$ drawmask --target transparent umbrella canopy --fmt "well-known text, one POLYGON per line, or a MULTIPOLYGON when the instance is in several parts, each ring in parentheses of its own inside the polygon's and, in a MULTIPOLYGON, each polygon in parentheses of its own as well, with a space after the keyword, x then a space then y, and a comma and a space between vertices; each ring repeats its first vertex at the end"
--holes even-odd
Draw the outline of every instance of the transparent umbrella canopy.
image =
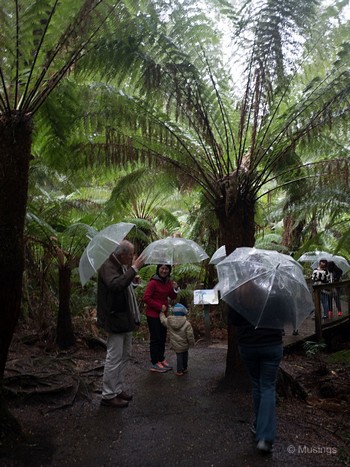
POLYGON ((226 249, 225 245, 223 245, 215 251, 210 260, 209 263, 210 264, 216 265, 226 257, 226 249))
POLYGON ((338 255, 334 255, 328 252, 316 250, 316 251, 304 253, 298 260, 300 262, 311 262, 311 268, 314 269, 318 266, 320 260, 325 259, 328 261, 332 261, 342 270, 344 274, 346 272, 350 269, 350 265, 347 260, 343 257, 338 255))
POLYGON ((273 250, 262 250, 254 248, 237 248, 234 252, 218 263, 217 270, 219 281, 216 287, 220 292, 221 298, 252 324, 256 327, 264 328, 283 329, 284 325, 291 324, 296 330, 301 323, 314 309, 313 301, 304 277, 301 265, 289 256, 273 250))
POLYGON ((171 265, 201 262, 209 257, 202 247, 192 240, 176 237, 167 237, 167 238, 155 241, 147 246, 142 253, 145 259, 145 264, 167 264, 171 265))
POLYGON ((79 273, 81 284, 84 286, 87 282, 95 273, 114 250, 119 243, 123 240, 135 225, 136 224, 120 222, 122 223, 113 224, 100 231, 92 238, 82 254, 79 264, 79 273))

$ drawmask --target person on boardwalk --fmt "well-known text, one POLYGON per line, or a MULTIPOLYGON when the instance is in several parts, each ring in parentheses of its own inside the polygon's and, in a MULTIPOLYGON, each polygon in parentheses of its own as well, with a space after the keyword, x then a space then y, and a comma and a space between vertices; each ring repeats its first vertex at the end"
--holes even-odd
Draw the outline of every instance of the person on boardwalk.
MULTIPOLYGON (((252 383, 252 390, 253 404, 255 419, 251 429, 255 436, 258 451, 265 454, 272 453, 276 429, 276 388, 277 374, 280 362, 283 356, 282 333, 282 329, 277 329, 257 328, 246 320, 243 316, 230 307, 229 309, 229 321, 237 327, 237 333, 239 353, 246 367, 252 383)), ((283 302, 278 306, 283 308, 283 302)))
POLYGON ((160 322, 160 313, 162 312, 167 316, 168 311, 169 299, 175 299, 180 289, 176 282, 172 281, 170 275, 172 270, 171 265, 159 264, 156 269, 156 273, 151 278, 147 285, 144 293, 143 300, 146 305, 145 311, 150 335, 150 350, 151 364, 150 371, 155 372, 164 373, 173 369, 165 359, 165 349, 167 330, 160 322))
MULTIPOLYGON (((337 266, 333 261, 328 261, 328 269, 330 276, 330 281, 331 283, 335 282, 339 282, 343 273, 342 269, 337 266)), ((340 290, 339 288, 335 288, 332 292, 330 297, 331 307, 330 305, 330 310, 332 310, 333 306, 333 297, 336 305, 338 317, 342 316, 341 302, 340 297, 340 290)))
POLYGON ((134 245, 128 241, 123 240, 100 268, 98 272, 97 311, 97 324, 105 330, 108 334, 106 345, 107 351, 104 369, 101 405, 118 408, 127 407, 132 396, 124 391, 124 369, 131 356, 132 344, 132 333, 140 323, 140 315, 132 284, 135 277, 144 260, 141 256, 134 260, 134 245))
MULTIPOLYGON (((330 275, 328 269, 328 261, 325 259, 321 259, 317 268, 313 272, 311 277, 312 281, 315 285, 326 284, 330 282, 330 275)), ((331 305, 330 300, 330 290, 321 290, 320 295, 320 299, 322 304, 323 310, 323 318, 326 319, 332 317, 331 305)))
POLYGON ((188 370, 188 365, 189 347, 194 345, 194 335, 192 326, 187 319, 188 309, 181 303, 176 303, 173 308, 173 314, 167 318, 164 313, 160 313, 160 322, 168 329, 170 338, 170 346, 175 351, 177 359, 177 370, 175 374, 178 376, 184 375, 188 370))

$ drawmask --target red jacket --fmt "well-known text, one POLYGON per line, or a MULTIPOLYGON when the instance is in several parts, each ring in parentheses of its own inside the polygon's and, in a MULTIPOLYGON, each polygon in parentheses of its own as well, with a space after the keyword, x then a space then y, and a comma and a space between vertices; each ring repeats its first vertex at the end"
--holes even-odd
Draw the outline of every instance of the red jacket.
MULTIPOLYGON (((166 309, 168 309, 168 298, 175 299, 177 296, 177 292, 174 291, 173 284, 171 279, 167 278, 166 282, 164 282, 155 274, 150 280, 147 285, 144 293, 143 300, 146 305, 146 311, 145 309, 146 316, 158 318, 162 310, 162 305, 166 305, 166 309)), ((167 310, 164 314, 167 315, 167 310)))

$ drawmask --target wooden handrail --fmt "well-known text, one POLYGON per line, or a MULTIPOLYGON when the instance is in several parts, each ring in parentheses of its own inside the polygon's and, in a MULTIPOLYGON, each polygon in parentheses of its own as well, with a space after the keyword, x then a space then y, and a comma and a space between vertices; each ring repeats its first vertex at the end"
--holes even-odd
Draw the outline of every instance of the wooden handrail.
POLYGON ((313 294, 313 298, 315 306, 315 333, 318 340, 322 340, 322 327, 321 304, 320 295, 322 290, 329 290, 331 291, 335 289, 346 289, 347 301, 348 310, 347 311, 350 315, 350 280, 346 280, 344 281, 340 281, 331 283, 323 284, 312 284, 313 294))

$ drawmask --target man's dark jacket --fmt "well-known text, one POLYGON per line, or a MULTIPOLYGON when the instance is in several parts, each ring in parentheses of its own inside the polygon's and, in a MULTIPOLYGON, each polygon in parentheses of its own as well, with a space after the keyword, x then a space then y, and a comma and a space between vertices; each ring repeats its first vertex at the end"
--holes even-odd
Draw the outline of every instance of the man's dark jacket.
POLYGON ((108 332, 130 332, 136 329, 135 320, 129 304, 128 293, 128 288, 136 275, 136 271, 131 267, 124 273, 122 266, 116 258, 113 252, 108 259, 102 265, 98 272, 97 308, 97 324, 108 332), (117 314, 123 317, 124 325, 122 329, 117 329, 112 316, 117 314), (127 328, 124 327, 127 322, 127 328))

